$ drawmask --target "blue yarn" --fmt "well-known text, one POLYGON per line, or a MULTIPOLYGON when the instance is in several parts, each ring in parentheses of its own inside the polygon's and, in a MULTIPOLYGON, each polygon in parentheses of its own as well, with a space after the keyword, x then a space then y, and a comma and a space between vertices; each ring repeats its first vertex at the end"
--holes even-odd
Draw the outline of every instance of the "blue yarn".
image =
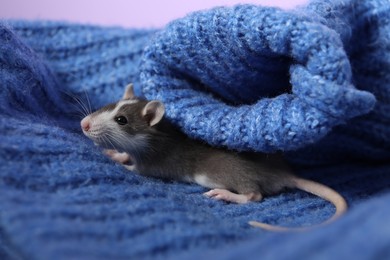
POLYGON ((390 230, 386 224, 390 214, 388 203, 390 193, 390 91, 390 37, 390 2, 386 0, 346 1, 312 1, 307 6, 287 11, 274 8, 246 5, 216 8, 194 13, 173 22, 161 30, 140 30, 40 21, 4 21, 0 28, 0 259, 197 259, 201 257, 227 259, 245 258, 280 259, 343 259, 350 257, 357 259, 389 258, 390 230), (288 226, 309 226, 323 221, 332 215, 333 207, 327 202, 299 191, 291 191, 266 199, 260 203, 237 205, 214 201, 202 196, 205 189, 199 186, 146 178, 127 171, 107 158, 81 133, 73 102, 69 95, 85 99, 88 95, 92 110, 121 97, 125 84, 134 82, 137 94, 163 100, 167 107, 167 116, 190 136, 213 144, 239 150, 285 151, 297 174, 327 184, 345 196, 351 208, 344 218, 331 225, 298 234, 274 234, 251 228, 246 222, 253 220, 288 226))
MULTIPOLYGON (((142 66, 141 78, 144 94, 149 98, 156 98, 164 101, 167 107, 167 115, 174 121, 178 123, 187 134, 215 145, 241 150, 273 151, 277 150, 290 151, 316 142, 325 136, 337 125, 344 124, 351 118, 366 114, 373 109, 375 101, 374 94, 355 89, 348 55, 338 32, 318 22, 318 20, 273 8, 261 8, 249 5, 241 5, 233 8, 217 8, 209 11, 195 13, 183 19, 172 22, 164 31, 160 32, 155 41, 146 48, 142 66), (286 92, 269 99, 264 97, 282 92, 286 92), (250 105, 238 107, 229 105, 229 103, 250 105), (210 92, 218 96, 209 96, 210 92)), ((384 151, 387 157, 389 151, 384 151)))

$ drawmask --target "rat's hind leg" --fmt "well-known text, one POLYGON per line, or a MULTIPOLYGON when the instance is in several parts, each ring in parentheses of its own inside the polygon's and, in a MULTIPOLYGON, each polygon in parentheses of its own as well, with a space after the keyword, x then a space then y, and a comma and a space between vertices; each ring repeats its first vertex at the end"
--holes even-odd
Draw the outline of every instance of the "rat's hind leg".
POLYGON ((218 200, 224 200, 224 201, 236 203, 243 204, 247 203, 251 201, 259 201, 262 199, 262 195, 259 193, 254 193, 254 192, 243 194, 237 194, 225 189, 213 189, 203 194, 209 197, 218 200))

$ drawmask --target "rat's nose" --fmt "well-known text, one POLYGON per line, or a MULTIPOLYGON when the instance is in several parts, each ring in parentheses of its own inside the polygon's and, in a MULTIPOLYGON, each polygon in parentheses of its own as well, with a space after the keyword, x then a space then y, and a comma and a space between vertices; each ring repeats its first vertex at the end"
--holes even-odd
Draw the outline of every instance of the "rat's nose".
POLYGON ((89 132, 90 126, 90 120, 88 116, 84 118, 83 118, 81 122, 80 123, 82 130, 87 132, 88 130, 89 132))

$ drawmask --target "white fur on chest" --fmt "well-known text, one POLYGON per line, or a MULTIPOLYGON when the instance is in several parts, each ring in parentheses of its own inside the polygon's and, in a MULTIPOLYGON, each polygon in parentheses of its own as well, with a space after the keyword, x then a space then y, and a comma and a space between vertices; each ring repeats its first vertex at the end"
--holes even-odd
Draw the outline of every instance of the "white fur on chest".
POLYGON ((194 182, 204 187, 211 188, 215 188, 224 189, 226 188, 222 185, 213 181, 204 174, 200 173, 201 174, 195 174, 194 178, 194 182))

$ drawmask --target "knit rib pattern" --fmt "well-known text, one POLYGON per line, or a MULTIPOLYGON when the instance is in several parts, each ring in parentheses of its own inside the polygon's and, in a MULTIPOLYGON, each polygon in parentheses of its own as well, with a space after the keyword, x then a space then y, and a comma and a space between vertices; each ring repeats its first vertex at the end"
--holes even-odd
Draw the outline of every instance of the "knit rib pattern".
MULTIPOLYGON (((378 59, 372 58, 388 52, 387 21, 381 17, 389 9, 381 7, 387 3, 380 1, 371 1, 364 6, 361 1, 341 2, 318 1, 311 4, 302 16, 302 10, 288 12, 273 8, 262 8, 250 5, 241 5, 231 8, 216 8, 208 11, 198 12, 173 22, 159 34, 152 44, 147 47, 142 62, 141 81, 145 97, 163 100, 167 107, 167 115, 189 135, 215 145, 238 150, 249 150, 272 152, 277 150, 293 151, 320 141, 336 126, 345 124, 357 116, 365 115, 374 109, 376 97, 381 101, 375 109, 380 109, 389 102, 387 86, 389 61, 385 55, 378 59), (375 83, 369 85, 362 79, 375 78, 375 83), (374 30, 378 23, 383 23, 382 31, 374 30), (371 70, 366 67, 367 59, 373 65, 371 70), (380 13, 372 14, 374 6, 380 13), (380 91, 374 93, 372 87, 380 91)), ((381 139, 390 134, 385 124, 379 124, 379 133, 361 129, 353 124, 334 134, 345 136, 345 131, 353 131, 357 136, 349 136, 348 146, 356 147, 357 143, 362 142, 354 157, 366 156, 373 143, 377 143, 376 151, 382 151, 381 158, 389 157, 389 146, 380 144, 378 138, 388 144, 388 138, 381 139)), ((337 146, 339 141, 324 138, 330 147, 337 146)), ((332 149, 317 149, 320 154, 333 153, 332 149)), ((368 122, 366 118, 356 123, 368 122)), ((377 152, 373 158, 378 158, 377 152)))
POLYGON ((257 259, 385 259, 390 257, 389 201, 390 181, 390 108, 389 81, 390 73, 390 4, 389 0, 349 1, 312 1, 306 6, 291 10, 248 5, 215 8, 194 13, 173 22, 161 30, 131 29, 41 21, 3 21, 0 25, 0 259, 257 259), (197 185, 142 177, 109 160, 79 129, 80 107, 72 97, 82 99, 86 106, 95 109, 120 98, 128 82, 134 82, 137 94, 152 99, 160 99, 166 104, 168 117, 190 136, 215 145, 237 150, 273 151, 284 150, 298 175, 329 185, 345 197, 350 207, 346 215, 334 224, 300 233, 271 233, 250 227, 247 222, 253 220, 292 227, 321 223, 333 214, 334 208, 323 200, 300 191, 290 190, 256 203, 237 205, 212 200, 201 195, 208 190, 197 185))

